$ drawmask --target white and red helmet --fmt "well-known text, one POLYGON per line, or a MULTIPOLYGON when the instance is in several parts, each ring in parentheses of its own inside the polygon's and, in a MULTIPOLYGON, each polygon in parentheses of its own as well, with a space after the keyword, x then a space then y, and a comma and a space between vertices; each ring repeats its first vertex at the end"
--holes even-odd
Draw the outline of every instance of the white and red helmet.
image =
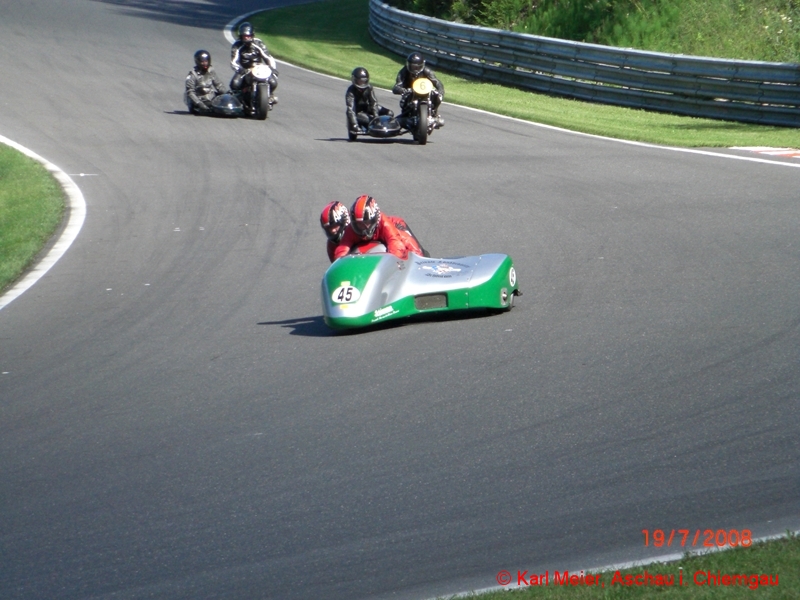
POLYGON ((350 223, 350 216, 347 207, 342 203, 338 201, 332 201, 325 206, 320 216, 321 225, 330 241, 337 243, 342 239, 347 227, 350 223))
POLYGON ((350 211, 351 215, 351 226, 355 233, 361 237, 368 240, 373 237, 380 221, 380 210, 376 201, 373 197, 366 195, 362 195, 356 199, 350 211))

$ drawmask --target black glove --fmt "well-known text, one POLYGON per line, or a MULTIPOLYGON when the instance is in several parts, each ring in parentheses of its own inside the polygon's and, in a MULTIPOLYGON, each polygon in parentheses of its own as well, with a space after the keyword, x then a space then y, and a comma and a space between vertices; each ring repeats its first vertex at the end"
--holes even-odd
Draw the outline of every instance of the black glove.
POLYGON ((211 112, 212 107, 210 103, 211 102, 203 101, 199 101, 195 106, 198 111, 201 112, 211 112))

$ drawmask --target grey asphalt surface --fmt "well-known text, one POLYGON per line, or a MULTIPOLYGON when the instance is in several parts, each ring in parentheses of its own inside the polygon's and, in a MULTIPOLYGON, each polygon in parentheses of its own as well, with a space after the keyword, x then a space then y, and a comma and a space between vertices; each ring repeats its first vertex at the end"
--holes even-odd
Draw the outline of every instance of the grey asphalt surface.
POLYGON ((675 551, 643 546, 642 529, 748 529, 761 536, 800 526, 800 169, 637 147, 537 127, 445 105, 446 126, 424 148, 402 141, 347 143, 342 82, 282 64, 278 106, 267 122, 197 118, 186 114, 180 94, 195 49, 207 48, 224 79, 229 77, 222 27, 234 16, 269 4, 247 2, 0 1, 0 132, 72 173, 88 202, 87 222, 72 248, 42 280, 0 313, 0 598, 420 598, 495 585, 497 571, 575 569, 675 551), (509 314, 410 323, 352 335, 333 335, 322 322, 318 287, 327 263, 317 213, 332 198, 348 203, 364 192, 376 196, 385 212, 403 215, 433 256, 505 252, 514 257, 524 295, 509 314))

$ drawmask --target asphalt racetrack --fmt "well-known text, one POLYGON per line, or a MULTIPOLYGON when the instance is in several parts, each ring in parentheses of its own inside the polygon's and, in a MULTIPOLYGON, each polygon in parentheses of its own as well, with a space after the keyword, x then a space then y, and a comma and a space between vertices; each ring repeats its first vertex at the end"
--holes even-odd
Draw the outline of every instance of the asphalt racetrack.
MULTIPOLYGON (((643 546, 643 529, 749 529, 758 537, 800 527, 800 168, 635 146, 553 130, 445 105, 446 126, 420 148, 407 137, 385 143, 345 141, 344 82, 281 64, 279 103, 267 122, 192 117, 185 112, 181 90, 195 50, 206 47, 224 80, 230 77, 223 26, 236 16, 265 6, 264 2, 120 2, 109 0, 3 0, 0 24, 0 132, 71 173, 88 203, 85 225, 69 251, 36 285, 0 311, 0 598, 70 598, 418 599, 495 585, 498 571, 576 569, 676 551, 643 546), (434 257, 501 252, 514 257, 523 295, 509 314, 415 322, 352 335, 335 335, 322 323, 319 286, 328 264, 317 214, 330 199, 350 203, 363 192, 375 196, 386 213, 403 215, 434 257)), ((382 102, 395 107, 396 98, 380 91, 382 102)))

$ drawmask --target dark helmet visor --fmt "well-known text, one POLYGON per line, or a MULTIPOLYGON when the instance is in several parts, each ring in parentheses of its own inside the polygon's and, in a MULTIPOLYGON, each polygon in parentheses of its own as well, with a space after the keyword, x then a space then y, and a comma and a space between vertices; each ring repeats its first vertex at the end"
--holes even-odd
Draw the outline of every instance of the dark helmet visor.
POLYGON ((373 236, 377 226, 377 220, 374 222, 367 222, 363 221, 353 220, 352 222, 352 226, 355 233, 362 237, 369 238, 373 236))
POLYGON ((336 242, 340 241, 343 236, 344 228, 341 224, 337 223, 333 223, 324 227, 325 233, 329 240, 336 242))

